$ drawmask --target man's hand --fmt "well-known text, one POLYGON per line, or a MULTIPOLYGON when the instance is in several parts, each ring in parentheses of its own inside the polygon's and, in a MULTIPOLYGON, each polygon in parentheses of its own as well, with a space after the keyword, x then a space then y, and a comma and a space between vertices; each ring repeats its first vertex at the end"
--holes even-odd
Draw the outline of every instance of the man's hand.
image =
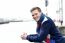
POLYGON ((23 33, 21 36, 22 39, 25 40, 26 40, 27 34, 28 33, 23 33))

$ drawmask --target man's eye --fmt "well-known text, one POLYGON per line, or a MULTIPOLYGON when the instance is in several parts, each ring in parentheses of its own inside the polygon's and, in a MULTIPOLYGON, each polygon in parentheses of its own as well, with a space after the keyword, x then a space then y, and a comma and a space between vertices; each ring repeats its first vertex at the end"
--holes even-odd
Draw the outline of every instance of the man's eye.
POLYGON ((35 15, 37 15, 36 13, 35 15))
POLYGON ((31 16, 33 16, 37 15, 37 13, 36 13, 31 16))
POLYGON ((34 14, 37 15, 37 14, 38 13, 34 14))
POLYGON ((33 14, 32 16, 34 16, 33 14))

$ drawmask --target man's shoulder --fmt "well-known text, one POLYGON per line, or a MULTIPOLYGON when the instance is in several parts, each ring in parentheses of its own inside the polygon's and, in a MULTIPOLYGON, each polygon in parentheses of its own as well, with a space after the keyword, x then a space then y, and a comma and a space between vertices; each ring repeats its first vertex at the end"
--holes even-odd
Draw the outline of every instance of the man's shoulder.
POLYGON ((48 21, 47 17, 46 16, 42 22, 42 24, 47 21, 48 21))

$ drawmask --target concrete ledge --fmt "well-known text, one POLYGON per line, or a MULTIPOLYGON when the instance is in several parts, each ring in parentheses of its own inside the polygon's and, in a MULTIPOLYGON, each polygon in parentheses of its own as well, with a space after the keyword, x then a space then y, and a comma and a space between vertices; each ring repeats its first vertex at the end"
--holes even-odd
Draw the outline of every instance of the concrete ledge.
POLYGON ((64 34, 65 36, 65 26, 58 26, 59 29, 63 36, 64 34))

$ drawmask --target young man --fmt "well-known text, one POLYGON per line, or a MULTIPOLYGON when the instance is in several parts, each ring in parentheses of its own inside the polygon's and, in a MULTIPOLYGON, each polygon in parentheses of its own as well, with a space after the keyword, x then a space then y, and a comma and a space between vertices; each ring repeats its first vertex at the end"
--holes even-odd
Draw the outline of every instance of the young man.
MULTIPOLYGON (((32 16, 35 21, 36 21, 38 26, 37 27, 37 31, 36 29, 37 34, 34 34, 28 35, 25 33, 24 32, 22 36, 21 34, 21 38, 24 40, 29 40, 31 42, 35 42, 42 43, 43 40, 44 42, 46 38, 49 33, 51 37, 50 38, 51 41, 54 40, 55 42, 56 43, 65 43, 65 39, 63 38, 61 34, 57 29, 57 28, 54 23, 51 19, 52 18, 50 18, 43 14, 40 8, 39 7, 35 7, 31 9, 32 16)), ((51 42, 50 42, 50 43, 51 43, 51 42)))

